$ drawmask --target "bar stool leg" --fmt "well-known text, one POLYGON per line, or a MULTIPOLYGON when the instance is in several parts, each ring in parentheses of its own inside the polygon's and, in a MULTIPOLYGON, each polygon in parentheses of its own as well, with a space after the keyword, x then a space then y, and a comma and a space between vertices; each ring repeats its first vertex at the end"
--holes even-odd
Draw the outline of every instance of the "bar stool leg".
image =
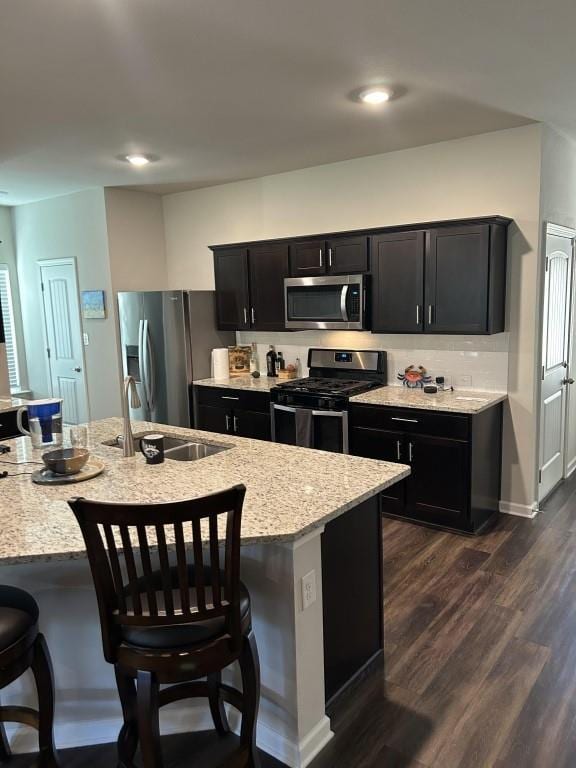
POLYGON ((154 674, 150 672, 138 671, 137 680, 137 703, 140 746, 143 768, 163 768, 163 762, 161 750, 159 722, 159 686, 155 679, 154 674))
POLYGON ((37 687, 39 706, 39 768, 58 768, 59 764, 54 741, 54 712, 55 698, 53 672, 47 645, 43 635, 39 634, 35 640, 33 661, 31 667, 37 687))
POLYGON ((230 731, 228 720, 220 690, 221 680, 221 673, 217 672, 207 676, 208 687, 209 691, 209 703, 212 716, 216 731, 221 736, 227 735, 230 731))
POLYGON ((244 637, 242 651, 239 661, 242 679, 243 693, 243 707, 240 738, 241 744, 248 747, 250 755, 247 768, 260 768, 260 761, 256 744, 256 730, 260 692, 260 669, 258 652, 254 634, 252 630, 248 635, 244 637))
POLYGON ((11 758, 11 753, 8 741, 6 736, 5 729, 3 723, 0 723, 0 763, 6 762, 11 758))
POLYGON ((137 694, 134 679, 122 669, 119 665, 115 665, 115 672, 118 691, 123 713, 124 723, 119 735, 117 745, 120 768, 133 768, 133 762, 138 744, 137 694))

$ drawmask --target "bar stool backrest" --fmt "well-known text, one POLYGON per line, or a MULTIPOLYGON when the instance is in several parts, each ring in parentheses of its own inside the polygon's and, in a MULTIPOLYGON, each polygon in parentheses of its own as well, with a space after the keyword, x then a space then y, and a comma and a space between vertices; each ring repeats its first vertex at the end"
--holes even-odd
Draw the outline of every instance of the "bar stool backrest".
POLYGON ((241 642, 240 599, 240 547, 242 507, 246 489, 243 484, 197 499, 169 503, 125 504, 98 502, 76 497, 69 502, 82 530, 98 600, 105 658, 114 663, 122 626, 139 628, 164 627, 223 619, 232 644, 239 647, 241 642))

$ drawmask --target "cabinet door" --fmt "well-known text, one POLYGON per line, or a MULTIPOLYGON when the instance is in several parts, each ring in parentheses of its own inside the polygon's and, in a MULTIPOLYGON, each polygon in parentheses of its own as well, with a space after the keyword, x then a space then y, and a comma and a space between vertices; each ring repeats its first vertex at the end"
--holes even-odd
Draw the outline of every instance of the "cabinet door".
POLYGON ((328 270, 329 274, 345 274, 362 273, 368 271, 368 239, 365 235, 360 237, 340 238, 331 239, 327 242, 328 270))
POLYGON ((232 432, 232 428, 233 422, 231 409, 210 406, 200 405, 197 408, 197 428, 201 430, 226 434, 232 432))
POLYGON ((415 333, 422 332, 424 328, 424 232, 402 232, 377 236, 373 237, 371 245, 373 278, 372 283, 372 331, 391 333, 415 333))
POLYGON ((270 415, 251 411, 239 410, 235 410, 233 414, 233 425, 234 433, 242 437, 245 437, 269 441, 271 438, 271 419, 270 415))
POLYGON ((411 435, 407 437, 408 458, 413 472, 406 480, 406 514, 422 521, 467 529, 470 479, 469 462, 469 447, 466 442, 429 436, 411 435))
POLYGON ((244 248, 222 249, 214 253, 217 317, 219 330, 240 330, 249 328, 248 250, 244 248))
MULTIPOLYGON (((350 430, 350 451, 352 455, 397 463, 408 463, 407 448, 404 434, 399 432, 353 426, 350 430)), ((383 510, 397 514, 401 514, 403 510, 405 481, 401 481, 382 491, 383 510)))
POLYGON ((489 225, 461 227, 448 227, 430 230, 427 237, 425 301, 426 299, 425 330, 430 333, 449 333, 480 334, 488 332, 489 241, 489 225))
POLYGON ((251 326, 254 330, 271 331, 285 329, 284 297, 284 278, 289 275, 289 252, 287 244, 264 244, 257 246, 251 247, 249 253, 250 296, 251 300, 250 313, 251 326))
POLYGON ((290 272, 293 277, 302 277, 322 275, 326 274, 326 263, 327 265, 325 243, 322 239, 295 243, 290 246, 290 272))

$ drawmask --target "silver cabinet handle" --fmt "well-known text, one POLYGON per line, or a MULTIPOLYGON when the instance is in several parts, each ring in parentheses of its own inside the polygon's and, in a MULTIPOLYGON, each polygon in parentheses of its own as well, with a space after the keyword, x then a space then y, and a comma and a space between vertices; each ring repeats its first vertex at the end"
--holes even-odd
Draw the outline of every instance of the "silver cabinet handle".
POLYGON ((393 421, 404 422, 415 423, 419 423, 418 419, 405 418, 399 417, 391 417, 392 422, 393 421))
POLYGON ((413 445, 411 441, 409 444, 409 462, 412 463, 413 459, 413 445))
POLYGON ((332 267, 332 248, 329 248, 328 251, 329 263, 329 267, 332 267))
POLYGON ((433 318, 432 320, 433 312, 433 305, 429 305, 428 308, 428 323, 431 324, 433 323, 433 318))
POLYGON ((399 440, 398 439, 396 443, 397 455, 397 460, 400 461, 401 459, 401 441, 399 440))
POLYGON ((238 401, 240 398, 237 396, 221 396, 221 399, 231 400, 238 401))
POLYGON ((253 306, 251 309, 251 320, 252 324, 255 324, 255 310, 253 306))
POLYGON ((80 367, 76 367, 72 369, 75 372, 80 373, 82 370, 82 368, 80 367))
POLYGON ((233 416, 233 422, 234 432, 237 433, 238 431, 238 418, 235 416, 233 416))
POLYGON ((248 322, 248 312, 246 307, 244 307, 244 323, 247 324, 248 322))
POLYGON ((417 304, 416 307, 416 324, 419 325, 420 325, 420 305, 417 304))
POLYGON ((230 432, 231 424, 231 419, 230 415, 226 414, 225 418, 226 420, 226 431, 229 432, 230 432))
POLYGON ((319 266, 322 267, 323 265, 323 251, 321 247, 319 250, 319 266))

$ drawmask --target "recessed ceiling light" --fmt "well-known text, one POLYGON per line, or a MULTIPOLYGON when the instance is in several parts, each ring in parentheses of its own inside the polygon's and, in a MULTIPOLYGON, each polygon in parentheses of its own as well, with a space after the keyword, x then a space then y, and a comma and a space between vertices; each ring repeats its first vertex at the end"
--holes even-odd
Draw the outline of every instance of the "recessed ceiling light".
POLYGON ((131 164, 135 166, 140 167, 144 166, 150 163, 151 159, 145 155, 137 154, 131 154, 125 156, 125 160, 131 164))
POLYGON ((372 105, 380 105, 390 100, 392 94, 390 90, 382 88, 370 88, 360 92, 358 98, 364 103, 372 105))

